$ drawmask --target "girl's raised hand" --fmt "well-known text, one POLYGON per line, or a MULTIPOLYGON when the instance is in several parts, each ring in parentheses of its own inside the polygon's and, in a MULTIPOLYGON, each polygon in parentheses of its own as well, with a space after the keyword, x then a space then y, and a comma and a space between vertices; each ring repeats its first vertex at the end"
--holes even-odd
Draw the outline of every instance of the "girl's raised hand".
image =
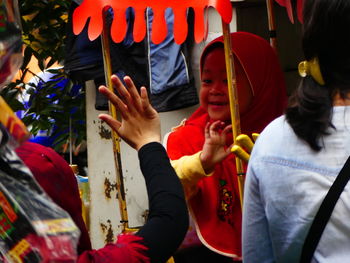
POLYGON ((230 153, 231 147, 226 147, 226 138, 228 133, 231 132, 231 124, 223 128, 224 122, 220 121, 216 121, 211 124, 207 123, 205 129, 205 140, 200 158, 204 171, 208 174, 214 170, 215 165, 225 159, 230 153))

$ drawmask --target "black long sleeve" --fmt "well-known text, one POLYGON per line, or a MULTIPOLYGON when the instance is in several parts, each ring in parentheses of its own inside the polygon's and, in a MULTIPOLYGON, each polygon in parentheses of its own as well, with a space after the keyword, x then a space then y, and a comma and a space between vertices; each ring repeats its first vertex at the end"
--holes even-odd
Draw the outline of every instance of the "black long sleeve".
POLYGON ((188 229, 188 213, 186 203, 182 186, 174 170, 171 165, 166 152, 162 145, 154 142, 146 145, 141 148, 138 153, 139 157, 141 170, 145 178, 149 201, 149 216, 146 223, 137 233, 137 235, 143 237, 146 245, 149 249, 148 254, 152 262, 160 263, 166 261, 176 250, 181 243, 188 229))

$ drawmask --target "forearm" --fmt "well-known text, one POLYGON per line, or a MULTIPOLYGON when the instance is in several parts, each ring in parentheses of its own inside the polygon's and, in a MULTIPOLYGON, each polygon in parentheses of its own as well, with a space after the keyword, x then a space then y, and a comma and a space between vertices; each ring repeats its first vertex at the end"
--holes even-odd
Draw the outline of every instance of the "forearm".
POLYGON ((182 187, 180 182, 174 170, 171 165, 165 150, 161 144, 157 143, 149 143, 141 148, 139 151, 140 166, 145 179, 148 193, 150 213, 146 223, 137 233, 137 235, 143 237, 146 245, 149 249, 148 253, 152 262, 165 262, 176 250, 182 241, 188 228, 188 216, 186 204, 182 187))

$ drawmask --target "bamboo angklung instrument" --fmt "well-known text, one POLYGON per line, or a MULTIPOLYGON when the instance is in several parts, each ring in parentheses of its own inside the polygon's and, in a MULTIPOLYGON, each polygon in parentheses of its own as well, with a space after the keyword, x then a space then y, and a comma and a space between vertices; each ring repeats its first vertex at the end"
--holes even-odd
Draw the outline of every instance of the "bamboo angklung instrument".
MULTIPOLYGON (((121 158, 120 147, 120 139, 117 133, 112 129, 113 150, 115 161, 116 175, 117 181, 118 201, 119 203, 122 228, 123 233, 129 231, 128 217, 126 201, 124 183, 123 178, 121 158)), ((109 32, 110 30, 107 24, 106 17, 108 8, 103 9, 103 28, 101 36, 102 48, 104 67, 105 80, 107 88, 114 93, 113 85, 111 80, 112 72, 111 55, 110 57, 109 32)), ((115 107, 110 101, 108 102, 109 108, 109 114, 115 119, 117 119, 117 112, 115 107)))
MULTIPOLYGON (((180 44, 187 39, 188 27, 186 19, 188 8, 192 7, 195 13, 194 34, 195 41, 198 43, 204 40, 204 32, 203 13, 206 8, 211 7, 216 9, 225 23, 229 23, 232 18, 232 6, 230 0, 196 0, 182 1, 174 0, 162 1, 146 0, 142 1, 118 0, 85 0, 74 10, 73 17, 73 30, 74 34, 79 34, 83 29, 89 18, 88 36, 90 40, 95 40, 100 34, 102 39, 102 48, 105 72, 106 85, 111 91, 113 89, 110 77, 112 73, 109 43, 109 35, 111 35, 112 40, 117 43, 122 42, 127 30, 127 24, 125 20, 125 10, 130 7, 134 8, 134 12, 135 16, 133 28, 133 37, 135 42, 139 42, 143 40, 146 34, 146 24, 144 20, 144 13, 147 7, 151 7, 155 15, 152 24, 152 43, 159 44, 165 39, 167 32, 165 19, 162 15, 167 8, 172 8, 175 17, 176 17, 173 30, 175 43, 180 44), (106 23, 106 8, 112 8, 114 17, 110 30, 106 23), (105 10, 101 20, 101 10, 105 10), (119 21, 117 27, 115 21, 119 21)), ((123 231, 128 230, 128 219, 122 173, 121 164, 119 138, 117 134, 113 132, 114 153, 116 162, 118 199, 120 205, 122 228, 123 231)), ((113 118, 117 118, 116 110, 113 105, 110 105, 110 113, 113 118)))
MULTIPOLYGON (((222 26, 224 42, 225 61, 226 65, 227 81, 228 95, 229 93, 230 110, 232 127, 233 137, 233 142, 235 145, 237 136, 241 133, 240 124, 239 106, 238 102, 237 89, 237 84, 234 66, 234 59, 231 46, 230 28, 228 24, 222 21, 222 26)), ((245 172, 243 166, 242 159, 235 157, 237 176, 238 183, 241 208, 243 208, 243 204, 245 172)))

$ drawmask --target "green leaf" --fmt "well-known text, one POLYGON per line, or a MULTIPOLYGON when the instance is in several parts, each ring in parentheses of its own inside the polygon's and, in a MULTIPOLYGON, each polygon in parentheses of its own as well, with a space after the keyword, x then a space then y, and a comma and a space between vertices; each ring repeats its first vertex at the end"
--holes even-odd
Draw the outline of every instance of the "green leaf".
MULTIPOLYGON (((14 110, 23 110, 24 106, 20 99, 23 95, 24 90, 29 98, 28 107, 22 120, 33 134, 37 134, 42 128, 50 132, 53 128, 53 121, 56 127, 55 134, 61 134, 57 137, 55 142, 58 146, 64 144, 69 135, 68 131, 69 123, 69 119, 71 119, 73 135, 77 144, 86 139, 85 110, 85 99, 83 88, 76 95, 71 95, 74 85, 73 81, 68 81, 63 88, 60 80, 52 79, 40 87, 32 83, 25 83, 24 80, 31 73, 28 67, 30 60, 33 55, 38 61, 38 66, 42 71, 53 65, 57 62, 64 61, 65 49, 64 45, 67 22, 64 18, 68 13, 72 0, 19 0, 20 13, 22 16, 22 25, 24 45, 24 53, 23 63, 21 69, 21 77, 11 83, 0 93, 14 110), (52 96, 53 93, 57 95, 52 96)), ((63 69, 49 69, 48 72, 56 75, 55 78, 68 78, 63 69)))
POLYGON ((24 50, 24 54, 23 61, 21 69, 23 70, 23 69, 27 68, 28 65, 31 59, 32 55, 32 49, 30 47, 26 46, 24 50))

